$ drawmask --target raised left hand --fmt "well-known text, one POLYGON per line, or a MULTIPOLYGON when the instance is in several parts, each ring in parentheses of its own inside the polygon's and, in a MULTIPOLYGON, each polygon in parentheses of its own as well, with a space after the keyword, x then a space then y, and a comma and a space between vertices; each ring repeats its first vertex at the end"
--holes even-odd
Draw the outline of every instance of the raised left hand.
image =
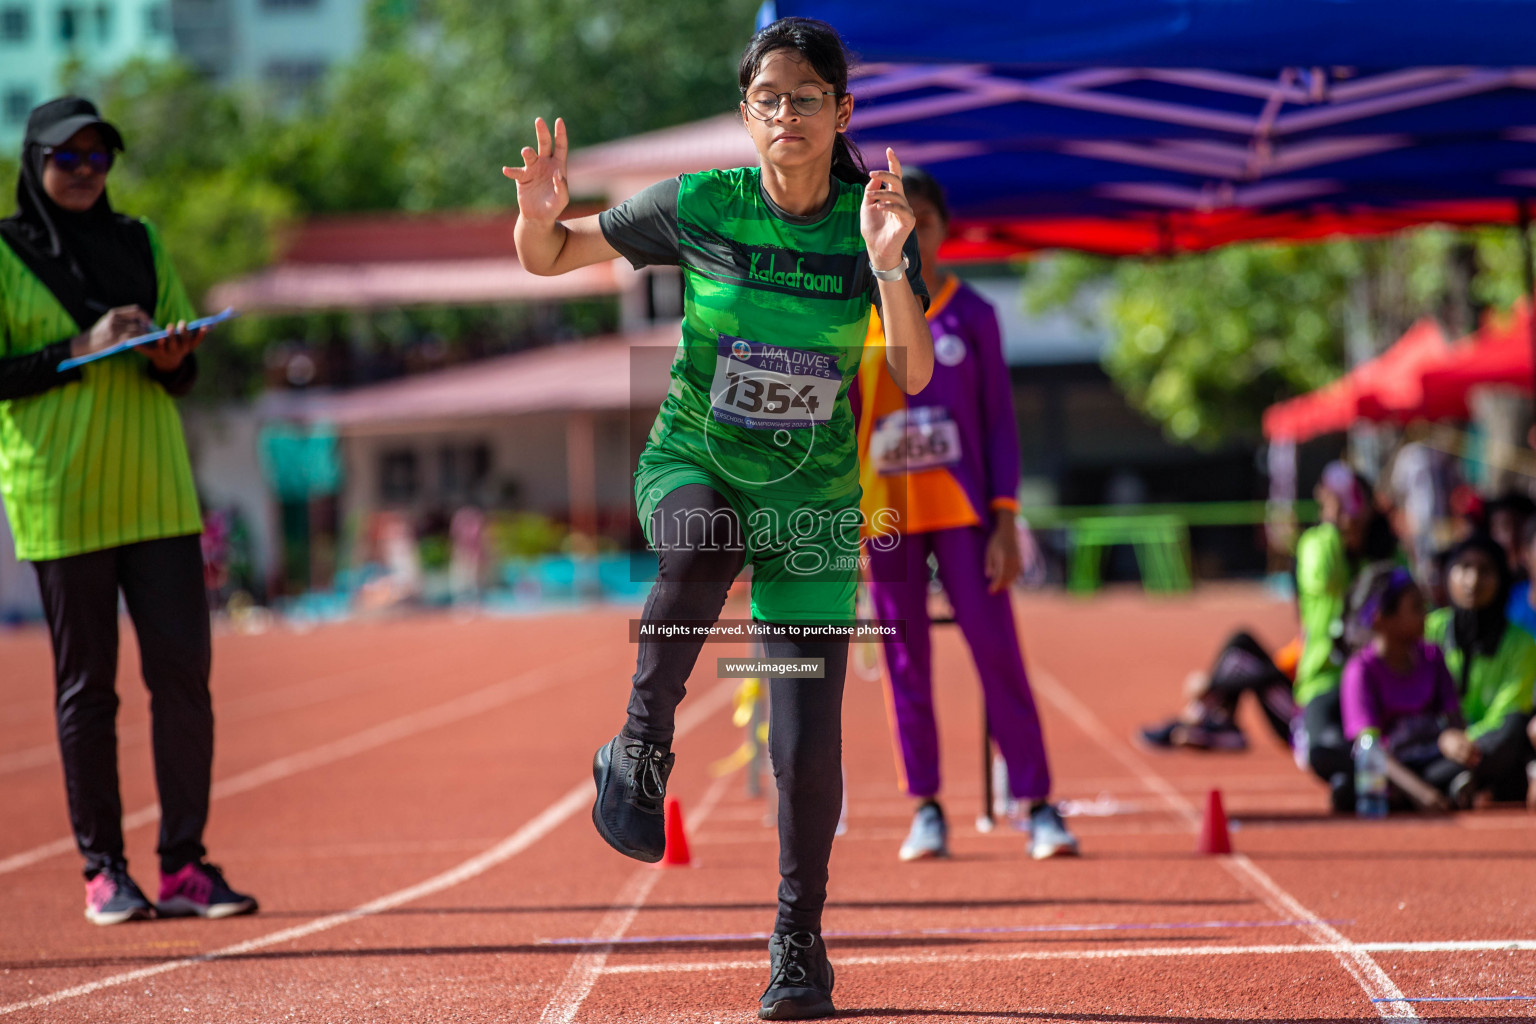
POLYGON ((900 162, 891 148, 886 149, 888 169, 871 171, 871 180, 866 187, 861 212, 861 231, 873 268, 886 271, 901 265, 903 247, 915 224, 915 215, 904 193, 900 162))
POLYGON ((139 351, 162 373, 169 373, 177 369, 185 358, 201 344, 207 332, 207 327, 194 332, 188 330, 186 321, 178 321, 171 329, 166 337, 157 342, 139 347, 139 351))

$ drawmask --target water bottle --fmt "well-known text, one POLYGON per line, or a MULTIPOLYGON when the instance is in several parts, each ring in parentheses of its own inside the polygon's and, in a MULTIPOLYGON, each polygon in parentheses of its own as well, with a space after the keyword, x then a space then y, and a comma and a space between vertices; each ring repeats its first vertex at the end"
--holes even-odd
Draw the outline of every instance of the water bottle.
POLYGON ((1387 754, 1380 737, 1375 730, 1366 730, 1360 734, 1355 743, 1354 752, 1356 803, 1356 815, 1362 819, 1381 819, 1387 816, 1388 804, 1387 754))

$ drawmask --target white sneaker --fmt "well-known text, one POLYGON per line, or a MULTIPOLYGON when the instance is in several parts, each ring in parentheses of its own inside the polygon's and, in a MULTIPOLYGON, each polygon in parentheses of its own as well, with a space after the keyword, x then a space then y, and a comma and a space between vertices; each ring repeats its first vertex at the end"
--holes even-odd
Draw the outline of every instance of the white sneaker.
POLYGON ((942 810, 938 804, 930 801, 923 804, 915 812, 910 830, 899 852, 899 859, 905 862, 950 856, 947 846, 947 826, 942 810))

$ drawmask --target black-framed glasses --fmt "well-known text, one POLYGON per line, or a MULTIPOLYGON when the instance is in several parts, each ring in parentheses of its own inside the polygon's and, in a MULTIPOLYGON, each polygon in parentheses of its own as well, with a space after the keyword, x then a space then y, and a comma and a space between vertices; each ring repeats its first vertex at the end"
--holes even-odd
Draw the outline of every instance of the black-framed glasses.
POLYGON ((754 90, 745 97, 746 108, 756 118, 767 121, 776 116, 784 99, 788 99, 795 113, 807 117, 815 115, 823 106, 825 97, 837 95, 834 90, 820 90, 813 86, 804 86, 789 92, 775 93, 766 89, 754 90))
POLYGON ((99 149, 85 150, 45 147, 43 151, 44 156, 60 171, 67 174, 73 173, 83 165, 88 164, 93 172, 104 174, 112 167, 115 158, 112 151, 99 149))

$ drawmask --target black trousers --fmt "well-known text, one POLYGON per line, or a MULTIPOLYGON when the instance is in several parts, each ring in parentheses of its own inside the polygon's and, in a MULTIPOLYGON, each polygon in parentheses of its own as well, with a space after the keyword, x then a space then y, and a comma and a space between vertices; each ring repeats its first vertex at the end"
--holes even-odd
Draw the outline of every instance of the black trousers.
MULTIPOLYGON (((1518 713, 1507 716, 1502 724, 1479 737, 1475 742, 1481 754, 1480 762, 1471 770, 1476 788, 1488 791, 1496 801, 1524 801, 1527 789, 1526 763, 1536 758, 1527 735, 1528 716, 1518 713)), ((1450 784, 1465 768, 1460 764, 1442 756, 1425 758, 1425 763, 1410 766, 1424 780, 1442 791, 1448 790, 1450 784)))
MULTIPOLYGON (((769 750, 779 795, 780 881, 776 931, 820 931, 831 849, 842 803, 841 712, 848 649, 846 640, 768 640, 763 645, 767 658, 825 658, 825 678, 772 678, 769 684, 769 750)), ((740 520, 723 496, 704 485, 684 485, 665 496, 652 514, 652 538, 666 538, 658 548, 659 572, 642 614, 643 621, 716 620, 745 557, 740 520)), ((674 733, 674 714, 704 644, 691 642, 641 642, 624 733, 648 742, 670 744, 674 733)))
POLYGON ((1292 692, 1292 682, 1274 663, 1268 651, 1247 632, 1238 632, 1227 641, 1212 664, 1207 690, 1199 698, 1203 711, 1214 720, 1231 722, 1243 695, 1250 692, 1255 695, 1271 727, 1279 739, 1288 745, 1291 739, 1291 722, 1296 710, 1292 692))
POLYGON ((1478 787, 1489 791, 1496 801, 1521 801, 1525 799, 1528 785, 1525 765, 1536 759, 1536 750, 1532 746, 1528 732, 1531 715, 1516 713, 1507 716, 1501 725, 1483 734, 1475 742, 1482 756, 1473 771, 1478 787))
POLYGON ((1343 731, 1340 691, 1336 688, 1330 692, 1317 696, 1304 707, 1303 714, 1308 740, 1308 756, 1310 769, 1324 782, 1329 782, 1336 774, 1344 773, 1352 777, 1354 769, 1352 745, 1343 731))
POLYGON ((205 856, 202 838, 208 813, 213 743, 213 719, 209 689, 211 642, 199 538, 194 535, 150 541, 34 563, 55 657, 57 727, 72 826, 89 877, 124 855, 117 757, 116 714, 120 703, 115 689, 119 649, 118 596, 121 591, 140 643, 142 677, 151 695, 152 747, 161 816, 158 850, 162 870, 170 873, 205 856))

